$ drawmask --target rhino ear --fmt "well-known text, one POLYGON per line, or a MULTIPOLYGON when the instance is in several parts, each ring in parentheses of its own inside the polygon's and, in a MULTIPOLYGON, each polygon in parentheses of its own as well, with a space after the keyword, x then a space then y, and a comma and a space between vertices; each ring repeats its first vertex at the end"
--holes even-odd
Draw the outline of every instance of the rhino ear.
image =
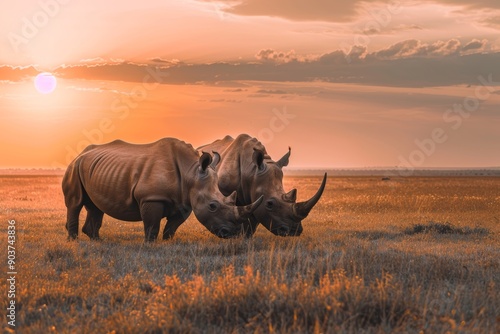
POLYGON ((215 151, 212 151, 214 157, 212 162, 210 166, 214 169, 216 169, 216 167, 219 163, 221 161, 221 157, 219 153, 215 151))
POLYGON ((276 163, 280 168, 282 168, 288 165, 289 161, 289 158, 291 154, 291 147, 288 147, 289 151, 276 163))
POLYGON ((205 152, 203 152, 199 160, 200 167, 202 172, 205 172, 208 167, 211 163, 212 161, 212 157, 209 153, 205 152))
POLYGON ((259 171, 264 171, 265 169, 264 156, 264 152, 258 149, 254 148, 254 153, 253 151, 252 159, 255 165, 257 166, 259 171))

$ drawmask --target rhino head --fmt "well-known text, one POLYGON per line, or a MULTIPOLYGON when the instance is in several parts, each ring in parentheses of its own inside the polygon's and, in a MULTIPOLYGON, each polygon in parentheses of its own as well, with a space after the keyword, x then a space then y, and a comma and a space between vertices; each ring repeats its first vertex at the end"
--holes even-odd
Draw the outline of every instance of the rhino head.
POLYGON ((324 190, 327 178, 327 174, 325 173, 322 183, 314 196, 308 200, 303 202, 296 202, 297 194, 297 190, 293 189, 285 194, 283 187, 283 173, 282 168, 288 165, 291 150, 289 147, 289 151, 277 162, 266 160, 269 157, 263 150, 255 149, 252 158, 254 169, 251 190, 251 198, 258 198, 264 196, 263 204, 257 208, 253 214, 256 219, 270 231, 275 235, 284 236, 299 236, 303 230, 301 221, 306 218, 311 210, 319 200, 324 190))
POLYGON ((229 196, 225 196, 219 191, 217 173, 215 170, 216 165, 220 162, 220 155, 214 151, 214 160, 209 153, 203 152, 199 160, 199 165, 197 169, 195 178, 190 191, 190 200, 193 212, 198 220, 212 233, 221 238, 229 238, 239 235, 242 223, 247 221, 263 201, 263 196, 261 196, 251 204, 242 206, 236 206, 236 191, 229 196))

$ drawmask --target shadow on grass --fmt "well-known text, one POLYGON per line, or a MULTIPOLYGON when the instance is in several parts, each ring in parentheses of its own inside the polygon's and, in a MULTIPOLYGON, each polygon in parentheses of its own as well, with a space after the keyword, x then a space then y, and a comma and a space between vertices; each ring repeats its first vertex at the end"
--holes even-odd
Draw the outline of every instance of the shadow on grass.
POLYGON ((411 236, 420 234, 431 235, 446 235, 469 236, 484 237, 491 234, 490 230, 480 227, 476 227, 472 228, 468 226, 462 227, 455 226, 447 222, 446 223, 434 222, 431 221, 426 224, 417 224, 405 229, 401 232, 397 231, 393 232, 382 230, 351 231, 348 231, 348 234, 360 239, 369 240, 380 240, 378 239, 392 240, 406 236, 411 236))
POLYGON ((408 235, 423 234, 446 234, 463 235, 467 235, 486 236, 490 234, 489 230, 485 228, 478 228, 480 227, 471 228, 467 226, 465 227, 458 227, 451 224, 447 222, 445 223, 433 222, 432 221, 425 224, 416 224, 411 227, 404 230, 404 234, 408 235))
POLYGON ((402 233, 398 232, 391 232, 380 230, 369 230, 367 231, 354 231, 353 230, 352 235, 360 239, 371 240, 377 240, 381 239, 392 240, 402 236, 402 233))

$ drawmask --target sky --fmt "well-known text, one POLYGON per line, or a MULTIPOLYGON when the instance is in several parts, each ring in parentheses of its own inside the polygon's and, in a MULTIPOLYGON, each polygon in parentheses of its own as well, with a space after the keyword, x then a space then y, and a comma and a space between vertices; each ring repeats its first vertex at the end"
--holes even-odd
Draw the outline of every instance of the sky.
POLYGON ((164 137, 177 137, 197 147, 228 135, 247 133, 262 141, 276 161, 292 147, 290 168, 332 168, 397 167, 403 170, 425 167, 500 167, 500 2, 492 0, 465 1, 459 0, 371 1, 343 0, 248 0, 128 1, 25 0, 0 4, 0 147, 2 154, 0 168, 65 168, 85 146, 119 139, 136 143, 151 142, 164 137), (43 94, 35 89, 34 78, 41 72, 50 72, 58 82, 54 92, 43 94))

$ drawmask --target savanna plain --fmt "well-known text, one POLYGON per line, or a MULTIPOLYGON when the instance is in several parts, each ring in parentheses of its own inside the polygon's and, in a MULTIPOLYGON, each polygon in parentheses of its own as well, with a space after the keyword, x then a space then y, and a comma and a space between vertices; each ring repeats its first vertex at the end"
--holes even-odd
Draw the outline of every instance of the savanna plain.
MULTIPOLYGON (((102 241, 91 241, 82 233, 77 241, 66 241, 64 200, 61 189, 61 176, 0 176, 0 249, 2 276, 0 283, 3 332, 14 331, 7 323, 7 250, 8 220, 16 221, 16 331, 22 333, 330 333, 338 332, 359 333, 403 332, 418 333, 458 332, 497 333, 500 329, 500 177, 397 177, 384 182, 378 177, 330 177, 323 197, 303 222, 304 232, 300 237, 277 237, 261 226, 253 238, 219 239, 211 234, 192 216, 180 228, 172 240, 144 244, 142 223, 123 222, 105 216, 101 233, 102 241)), ((284 182, 286 191, 298 187, 298 201, 311 197, 321 182, 321 177, 287 177, 284 182)), ((80 224, 81 229, 85 213, 83 209, 80 224)))

